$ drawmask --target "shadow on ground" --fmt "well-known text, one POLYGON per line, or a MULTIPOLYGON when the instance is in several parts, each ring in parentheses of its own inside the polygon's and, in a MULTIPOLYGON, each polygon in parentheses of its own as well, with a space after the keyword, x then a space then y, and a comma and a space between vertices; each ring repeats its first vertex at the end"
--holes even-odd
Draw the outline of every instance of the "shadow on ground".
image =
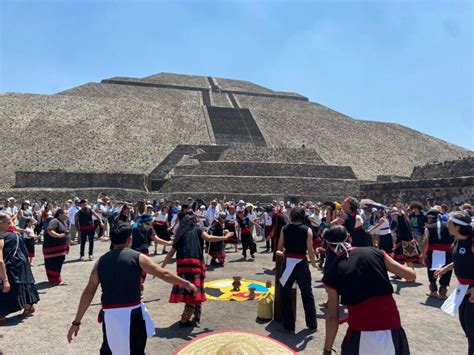
POLYGON ((309 341, 313 340, 314 336, 313 335, 314 331, 308 329, 304 329, 294 334, 285 332, 282 327, 281 323, 273 320, 264 329, 269 332, 268 336, 285 344, 291 348, 295 351, 299 352, 305 350, 306 347, 309 341))
POLYGON ((188 341, 200 335, 215 331, 213 329, 205 328, 195 328, 197 327, 181 328, 179 326, 179 320, 168 327, 162 328, 155 328, 155 337, 168 339, 172 339, 179 338, 188 341))
POLYGON ((424 303, 422 302, 419 303, 422 305, 437 308, 441 308, 441 307, 444 302, 444 300, 432 298, 433 297, 427 297, 426 301, 424 303))
POLYGON ((403 280, 393 279, 391 281, 396 287, 393 293, 400 294, 400 291, 404 288, 410 288, 417 287, 422 285, 424 284, 415 281, 411 282, 403 280))

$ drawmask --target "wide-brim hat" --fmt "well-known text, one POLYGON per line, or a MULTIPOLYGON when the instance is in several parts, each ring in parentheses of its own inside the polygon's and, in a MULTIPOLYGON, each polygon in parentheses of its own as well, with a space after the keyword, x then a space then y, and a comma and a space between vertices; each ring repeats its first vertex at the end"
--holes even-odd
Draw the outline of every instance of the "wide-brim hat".
POLYGON ((271 337, 245 331, 216 331, 209 334, 202 335, 190 341, 175 352, 175 355, 208 354, 249 354, 260 355, 271 354, 292 355, 297 353, 286 345, 271 337))

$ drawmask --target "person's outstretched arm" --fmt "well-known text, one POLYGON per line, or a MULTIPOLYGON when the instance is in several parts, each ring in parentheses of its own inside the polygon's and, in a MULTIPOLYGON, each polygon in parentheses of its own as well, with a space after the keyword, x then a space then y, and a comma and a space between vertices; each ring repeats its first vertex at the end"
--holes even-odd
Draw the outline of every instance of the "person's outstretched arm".
POLYGON ((98 265, 98 261, 97 261, 90 275, 88 283, 81 296, 80 301, 76 315, 68 332, 67 337, 68 342, 71 343, 72 339, 78 335, 82 318, 90 305, 94 297, 96 292, 99 285, 99 281, 97 269, 98 265))
POLYGON ((159 278, 164 281, 171 284, 183 286, 187 291, 192 293, 196 293, 196 288, 193 284, 188 281, 169 271, 168 271, 154 263, 150 258, 143 254, 140 254, 139 258, 140 268, 147 273, 159 278))
POLYGON ((164 268, 170 261, 174 255, 176 251, 177 250, 173 247, 172 247, 166 256, 163 262, 162 261, 161 267, 164 268))
POLYGON ((395 274, 396 275, 405 279, 408 281, 414 281, 416 278, 416 271, 410 268, 397 262, 387 254, 385 254, 384 260, 387 270, 395 274))

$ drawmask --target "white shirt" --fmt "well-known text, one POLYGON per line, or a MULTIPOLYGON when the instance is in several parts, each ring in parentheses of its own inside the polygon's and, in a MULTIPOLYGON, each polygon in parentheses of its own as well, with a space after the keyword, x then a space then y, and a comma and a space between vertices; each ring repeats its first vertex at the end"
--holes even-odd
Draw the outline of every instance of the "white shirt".
POLYGON ((27 239, 32 239, 36 237, 36 236, 32 228, 28 227, 24 229, 23 237, 27 239))
POLYGON ((68 212, 68 219, 69 225, 74 225, 75 223, 75 217, 79 209, 76 205, 75 202, 70 208, 68 212))
POLYGON ((217 208, 213 208, 211 205, 207 210, 207 220, 209 225, 211 225, 213 221, 217 218, 219 213, 219 209, 216 207, 217 208))
POLYGON ((265 226, 272 226, 272 217, 266 212, 265 211, 264 216, 265 226))

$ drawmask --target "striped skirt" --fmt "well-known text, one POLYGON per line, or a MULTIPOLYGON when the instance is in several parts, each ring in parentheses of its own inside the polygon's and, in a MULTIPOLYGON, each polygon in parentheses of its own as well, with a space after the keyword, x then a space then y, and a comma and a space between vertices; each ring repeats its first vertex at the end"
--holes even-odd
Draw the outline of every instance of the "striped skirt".
POLYGON ((173 285, 173 286, 169 300, 170 303, 184 303, 194 305, 199 304, 206 301, 206 295, 204 289, 205 269, 205 265, 200 261, 196 259, 177 259, 177 274, 194 285, 197 289, 196 295, 194 295, 186 290, 183 286, 177 285, 173 285))

